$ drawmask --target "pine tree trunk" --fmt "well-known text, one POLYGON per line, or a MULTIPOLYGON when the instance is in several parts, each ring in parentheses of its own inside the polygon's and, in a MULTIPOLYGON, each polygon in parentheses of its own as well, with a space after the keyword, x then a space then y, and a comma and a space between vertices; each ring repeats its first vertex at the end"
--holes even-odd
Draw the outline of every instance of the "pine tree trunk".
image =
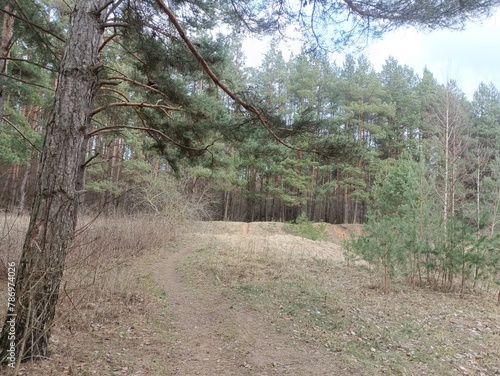
POLYGON ((348 192, 348 188, 346 187, 344 187, 343 197, 344 211, 343 223, 347 224, 349 220, 349 207, 348 192))
POLYGON ((228 221, 229 219, 228 210, 229 212, 230 196, 230 192, 231 191, 228 190, 224 191, 225 200, 224 207, 224 214, 223 219, 224 221, 228 221))
POLYGON ((106 0, 79 0, 71 17, 69 31, 61 64, 53 111, 48 121, 41 161, 40 173, 28 231, 26 237, 20 262, 17 269, 16 288, 16 300, 13 313, 9 309, 0 340, 0 361, 12 365, 12 354, 9 350, 14 344, 16 361, 46 358, 48 354, 49 335, 54 322, 55 311, 68 247, 74 236, 77 218, 78 194, 83 184, 83 166, 86 148, 86 131, 89 125, 93 97, 97 82, 98 52, 103 32, 103 16, 98 11, 106 4, 106 0), (15 343, 11 342, 9 335, 12 319, 15 320, 15 343))
POLYGON ((10 202, 8 206, 8 210, 11 211, 15 211, 16 203, 16 191, 18 183, 19 169, 19 165, 14 165, 12 169, 12 184, 10 189, 11 193, 10 198, 10 202))
POLYGON ((0 189, 0 206, 5 207, 9 206, 7 204, 9 197, 7 193, 9 192, 9 183, 12 171, 12 167, 10 167, 7 172, 6 170, 0 174, 0 178, 2 179, 3 183, 0 189))

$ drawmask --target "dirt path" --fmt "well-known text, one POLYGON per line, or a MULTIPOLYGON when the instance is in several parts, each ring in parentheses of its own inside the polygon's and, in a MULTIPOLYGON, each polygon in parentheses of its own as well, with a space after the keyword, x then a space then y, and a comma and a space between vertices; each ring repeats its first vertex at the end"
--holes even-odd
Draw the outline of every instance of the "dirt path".
POLYGON ((183 376, 200 375, 212 376, 239 375, 343 375, 350 373, 336 358, 334 354, 323 351, 301 341, 289 333, 294 325, 287 326, 271 321, 253 311, 231 302, 222 296, 207 292, 200 296, 190 290, 180 276, 176 268, 195 248, 182 248, 175 252, 167 254, 153 265, 153 275, 159 285, 166 293, 170 312, 173 317, 172 322, 167 324, 174 326, 175 344, 173 351, 173 375, 183 376))

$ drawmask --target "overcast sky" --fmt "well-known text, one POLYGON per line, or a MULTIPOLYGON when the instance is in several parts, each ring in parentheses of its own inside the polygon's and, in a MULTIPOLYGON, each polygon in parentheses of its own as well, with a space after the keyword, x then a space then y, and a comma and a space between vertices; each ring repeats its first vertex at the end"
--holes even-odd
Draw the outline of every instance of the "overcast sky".
MULTIPOLYGON (((454 31, 442 30, 431 32, 419 32, 412 29, 401 29, 385 35, 383 39, 370 43, 363 51, 369 58, 375 69, 379 72, 388 56, 394 56, 400 64, 412 67, 417 74, 421 75, 425 66, 431 71, 439 82, 445 82, 447 78, 456 80, 469 99, 471 99, 480 82, 492 83, 500 90, 500 11, 495 15, 482 23, 469 24, 464 31, 454 31)), ((247 56, 247 64, 251 66, 259 66, 261 56, 266 52, 266 42, 246 41, 243 46, 247 56)), ((337 59, 337 64, 342 64, 341 57, 337 59)))

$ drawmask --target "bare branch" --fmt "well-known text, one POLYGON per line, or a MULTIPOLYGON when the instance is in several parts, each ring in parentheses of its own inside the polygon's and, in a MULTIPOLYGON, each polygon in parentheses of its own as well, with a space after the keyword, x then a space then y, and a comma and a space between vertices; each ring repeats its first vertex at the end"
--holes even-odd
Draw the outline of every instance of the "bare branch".
POLYGON ((96 10, 95 13, 98 15, 110 5, 112 4, 114 0, 109 0, 109 1, 96 10))
POLYGON ((387 16, 380 13, 378 14, 365 11, 356 5, 353 1, 349 0, 344 0, 344 2, 350 10, 359 15, 369 18, 375 18, 392 19, 387 16))
POLYGON ((121 34, 115 33, 113 34, 104 40, 99 49, 99 54, 105 46, 117 36, 121 34))
POLYGON ((33 144, 30 139, 26 137, 20 129, 18 129, 16 125, 15 125, 5 117, 3 117, 3 121, 4 121, 14 128, 21 136, 24 140, 28 142, 32 147, 40 153, 42 152, 33 144))
POLYGON ((192 151, 198 152, 202 152, 207 150, 210 145, 204 148, 198 149, 200 148, 194 148, 183 145, 177 142, 159 130, 148 127, 144 127, 130 126, 122 125, 124 126, 111 126, 94 130, 88 133, 87 136, 89 138, 102 133, 112 132, 119 129, 127 129, 144 131, 150 133, 154 133, 160 136, 168 141, 173 144, 181 148, 192 151))
POLYGON ((165 93, 160 90, 153 87, 144 83, 131 79, 121 72, 113 68, 106 66, 105 68, 113 71, 121 75, 118 77, 109 77, 109 80, 119 80, 128 82, 141 87, 147 90, 160 95, 161 96, 166 100, 170 100, 170 99, 165 93))
POLYGON ((103 25, 104 28, 113 27, 127 27, 128 25, 127 23, 121 22, 108 22, 104 24, 103 25))
POLYGON ((148 64, 143 60, 135 53, 131 51, 127 48, 121 43, 117 41, 117 40, 113 38, 112 41, 120 46, 126 52, 138 60, 141 64, 146 65, 148 64))
POLYGON ((114 103, 111 103, 97 108, 93 110, 90 114, 90 116, 93 116, 100 112, 101 112, 111 107, 127 107, 146 108, 159 109, 168 116, 170 116, 169 111, 180 111, 180 108, 171 107, 166 105, 152 104, 143 102, 139 103, 129 102, 118 102, 114 103))
POLYGON ((97 153, 92 156, 83 163, 82 167, 86 167, 93 159, 97 158, 100 154, 98 151, 97 153))
POLYGON ((117 94, 121 97, 127 102, 131 102, 130 101, 126 95, 120 91, 115 89, 109 88, 102 88, 102 90, 107 91, 113 92, 117 94))
POLYGON ((120 84, 121 83, 120 81, 112 80, 99 80, 98 82, 98 86, 101 87, 105 85, 109 85, 116 86, 120 84))
MULTIPOLYGON (((0 12, 5 13, 22 21, 35 28, 48 34, 61 41, 61 42, 65 42, 65 39, 54 32, 39 25, 31 21, 26 17, 24 13, 22 13, 22 16, 17 15, 15 12, 11 12, 6 10, 2 8, 0 8, 0 12)), ((19 9, 21 10, 22 8, 18 5, 19 9)), ((16 4, 18 3, 16 0, 16 4)))
MULTIPOLYGON (((106 19, 118 8, 123 1, 124 0, 118 0, 108 11, 107 16, 106 14, 106 19)), ((109 2, 112 3, 112 1, 109 2)))
POLYGON ((0 76, 15 80, 22 83, 33 86, 45 89, 52 91, 54 91, 54 89, 49 87, 31 82, 25 80, 12 76, 2 73, 0 73, 0 76))
POLYGON ((52 72, 56 72, 57 74, 58 70, 56 69, 50 68, 41 64, 36 63, 32 61, 25 59, 14 58, 8 57, 0 57, 0 60, 3 60, 17 62, 21 62, 33 65, 45 70, 52 72))

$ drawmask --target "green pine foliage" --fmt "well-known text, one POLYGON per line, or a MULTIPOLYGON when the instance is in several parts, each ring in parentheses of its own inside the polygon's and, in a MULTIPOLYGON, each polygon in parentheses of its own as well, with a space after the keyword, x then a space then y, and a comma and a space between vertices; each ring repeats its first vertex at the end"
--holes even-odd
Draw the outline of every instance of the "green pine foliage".
POLYGON ((395 160, 388 160, 379 167, 377 177, 372 190, 372 198, 367 221, 364 227, 363 234, 346 244, 347 248, 371 265, 380 277, 381 286, 386 292, 390 287, 390 282, 395 278, 403 278, 413 284, 425 284, 435 288, 449 290, 459 286, 462 293, 468 288, 481 284, 490 286, 498 281, 500 267, 498 251, 499 234, 491 236, 483 232, 485 220, 479 231, 469 223, 462 213, 449 217, 445 228, 442 219, 436 209, 439 205, 437 198, 433 196, 433 188, 425 178, 422 163, 414 162, 406 157, 395 160))

